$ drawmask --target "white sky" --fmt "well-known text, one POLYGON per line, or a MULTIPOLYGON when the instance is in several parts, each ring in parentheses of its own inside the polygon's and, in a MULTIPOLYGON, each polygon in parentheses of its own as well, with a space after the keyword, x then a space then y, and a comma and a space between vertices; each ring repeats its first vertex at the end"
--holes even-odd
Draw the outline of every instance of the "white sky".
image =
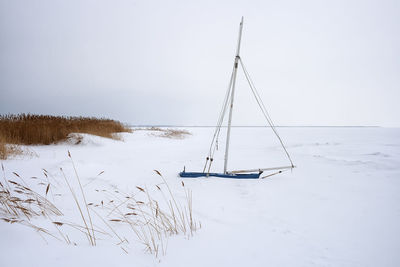
MULTIPOLYGON (((228 83, 234 57, 240 17, 245 16, 241 56, 276 124, 281 125, 363 125, 400 126, 400 1, 356 1, 352 0, 318 1, 155 1, 53 0, 0 0, 0 114, 20 112, 65 115, 104 116, 135 124, 215 125, 228 83)), ((261 125, 263 121, 243 77, 239 73, 234 118, 234 124, 261 125)))

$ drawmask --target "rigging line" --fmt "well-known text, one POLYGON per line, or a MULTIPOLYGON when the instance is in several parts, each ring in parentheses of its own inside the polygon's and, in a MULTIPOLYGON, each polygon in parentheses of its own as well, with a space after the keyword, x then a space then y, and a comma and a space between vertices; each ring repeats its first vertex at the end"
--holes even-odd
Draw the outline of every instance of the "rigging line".
POLYGON ((252 85, 250 76, 245 67, 241 59, 240 58, 240 62, 246 77, 246 78, 253 93, 259 106, 262 111, 264 116, 267 120, 271 127, 271 128, 278 139, 280 141, 281 145, 285 152, 292 166, 294 166, 294 165, 290 156, 282 140, 276 130, 274 125, 273 125, 272 121, 269 116, 264 104, 263 104, 262 100, 259 96, 258 91, 256 95, 255 91, 257 91, 254 85, 254 88, 253 85, 255 84, 252 85))
POLYGON ((274 124, 272 119, 269 114, 269 113, 264 104, 261 97, 258 92, 246 68, 245 67, 243 62, 241 62, 242 67, 245 73, 247 73, 248 81, 254 89, 255 93, 256 93, 258 98, 259 98, 262 105, 267 115, 269 120, 274 127, 275 127, 275 124, 274 124))
POLYGON ((241 65, 245 74, 245 76, 253 93, 258 104, 263 113, 271 127, 274 126, 274 125, 265 107, 262 102, 261 98, 256 90, 254 84, 253 84, 248 72, 244 65, 242 61, 241 60, 241 65), (257 92, 257 94, 255 93, 257 92), (269 116, 266 116, 267 115, 269 116))
MULTIPOLYGON (((230 102, 233 79, 235 67, 234 63, 232 70, 231 76, 227 92, 226 93, 222 110, 221 111, 219 119, 216 128, 210 147, 209 153, 209 157, 208 157, 210 160, 208 169, 208 173, 211 167, 214 155, 218 145, 218 140, 221 129, 221 127, 223 123, 226 111, 229 102, 230 102), (215 145, 214 143, 215 140, 215 145)), ((206 162, 205 167, 206 167, 208 160, 206 160, 206 162)), ((204 167, 203 171, 204 173, 205 169, 204 167)))
POLYGON ((251 79, 249 74, 246 69, 242 61, 240 60, 241 61, 241 65, 244 71, 246 78, 249 83, 251 89, 256 99, 256 100, 260 107, 264 115, 271 127, 271 128, 277 137, 281 144, 292 166, 294 166, 290 156, 287 150, 274 125, 263 103, 261 98, 258 93, 254 85, 250 83, 251 79))
POLYGON ((241 60, 241 65, 243 69, 247 80, 253 93, 261 109, 266 117, 267 120, 271 127, 274 126, 275 126, 260 96, 247 70, 245 67, 243 62, 241 60))
MULTIPOLYGON (((229 102, 229 98, 232 85, 233 77, 233 73, 234 69, 233 67, 232 71, 229 84, 224 100, 222 107, 214 133, 210 146, 209 153, 204 166, 203 171, 204 173, 209 159, 212 158, 213 155, 215 151, 215 145, 214 147, 214 151, 212 151, 214 141, 218 138, 221 126, 223 122, 224 116, 226 111, 227 103, 229 102)), ((211 160, 210 163, 209 170, 211 166, 211 160)))
POLYGON ((254 89, 254 90, 258 97, 261 101, 261 103, 267 115, 269 120, 274 127, 275 125, 272 120, 272 119, 269 114, 269 113, 261 99, 262 99, 257 90, 246 68, 245 67, 243 62, 241 62, 241 64, 245 73, 247 73, 248 79, 250 80, 248 80, 251 84, 251 85, 254 89))
MULTIPOLYGON (((210 172, 210 169, 213 162, 213 158, 218 144, 217 144, 220 132, 221 126, 222 125, 226 109, 228 103, 230 98, 228 98, 224 106, 224 110, 221 115, 221 118, 218 123, 214 137, 210 146, 209 155, 207 158, 206 163, 204 167, 203 172, 205 172, 205 168, 206 168, 208 160, 209 160, 208 173, 210 172), (214 142, 215 139, 215 144, 214 142)), ((228 94, 230 91, 231 90, 228 90, 228 94)))
POLYGON ((208 170, 209 173, 213 160, 213 157, 217 148, 217 144, 221 128, 225 115, 226 111, 230 98, 230 94, 232 87, 233 73, 232 73, 230 82, 229 87, 226 94, 224 103, 223 108, 220 115, 220 118, 217 124, 216 129, 212 142, 210 146, 209 156, 210 160, 208 170), (215 140, 215 144, 214 142, 215 140))
POLYGON ((277 131, 270 117, 268 118, 267 119, 267 114, 268 114, 264 104, 263 103, 261 97, 259 97, 259 95, 254 85, 255 84, 250 84, 251 79, 249 74, 244 66, 243 62, 241 62, 243 68, 245 72, 246 77, 248 80, 250 86, 258 104, 263 112, 264 115, 269 123, 271 127, 271 128, 279 140, 286 154, 292 165, 293 167, 293 163, 288 152, 287 151, 286 147, 284 145, 282 140, 277 132, 277 131))
POLYGON ((211 155, 212 146, 219 133, 224 117, 226 110, 227 105, 229 101, 229 98, 232 85, 233 75, 233 69, 232 72, 229 84, 228 89, 225 96, 223 106, 220 112, 219 118, 217 124, 212 141, 210 146, 209 155, 211 155))

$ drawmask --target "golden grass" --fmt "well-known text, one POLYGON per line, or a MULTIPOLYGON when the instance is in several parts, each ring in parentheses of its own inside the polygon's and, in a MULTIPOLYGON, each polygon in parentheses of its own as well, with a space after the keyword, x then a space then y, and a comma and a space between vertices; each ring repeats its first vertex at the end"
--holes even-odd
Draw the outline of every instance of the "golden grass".
POLYGON ((85 133, 110 138, 119 139, 114 133, 127 132, 131 132, 131 130, 118 121, 103 118, 73 117, 22 114, 16 115, 0 115, 0 159, 4 159, 8 156, 19 152, 15 145, 46 145, 55 143, 66 140, 71 133, 85 133))
POLYGON ((173 129, 169 128, 149 127, 151 128, 138 129, 141 130, 151 131, 154 132, 154 136, 173 139, 183 139, 187 136, 192 134, 188 131, 184 130, 173 129))
POLYGON ((163 182, 153 188, 135 186, 138 190, 138 194, 121 195, 116 199, 126 199, 115 202, 110 200, 109 206, 103 206, 111 210, 108 215, 113 217, 110 222, 126 224, 132 229, 137 238, 144 246, 146 251, 158 257, 166 254, 168 240, 169 236, 174 235, 182 234, 189 238, 197 229, 201 228, 201 224, 195 221, 193 217, 192 198, 192 194, 191 190, 186 188, 183 182, 181 183, 185 196, 183 202, 177 201, 173 192, 165 179, 159 171, 154 170, 161 178, 163 182))
POLYGON ((10 156, 17 155, 22 153, 22 150, 16 145, 7 144, 4 140, 0 134, 0 160, 3 160, 10 156))
MULTIPOLYGON (((49 200, 30 188, 22 177, 18 173, 14 172, 13 173, 15 179, 7 179, 5 173, 3 163, 1 167, 3 175, 3 179, 0 183, 0 215, 5 216, 1 219, 7 222, 22 222, 21 218, 25 218, 28 222, 32 217, 43 216, 49 219, 51 215, 59 216, 63 213, 52 203, 49 200)), ((48 184, 46 191, 46 197, 48 192, 50 184, 48 184)))
POLYGON ((7 177, 3 164, 1 164, 0 191, 0 220, 11 224, 16 223, 30 227, 40 234, 45 234, 70 245, 77 245, 69 236, 70 230, 77 231, 83 234, 87 238, 89 245, 95 246, 106 237, 110 237, 119 243, 115 243, 126 253, 130 253, 127 246, 131 242, 124 236, 118 233, 121 227, 131 229, 136 239, 144 248, 148 252, 158 257, 167 253, 168 238, 172 235, 182 234, 188 238, 202 225, 193 218, 192 193, 181 181, 184 197, 176 199, 176 193, 172 191, 166 180, 159 171, 155 170, 163 182, 149 188, 145 186, 136 186, 137 192, 129 193, 124 193, 114 188, 110 190, 94 190, 102 193, 108 201, 102 200, 97 203, 88 201, 75 165, 75 164, 69 151, 68 155, 76 177, 75 187, 72 183, 72 180, 67 178, 62 168, 60 170, 65 183, 69 190, 76 205, 76 210, 79 214, 83 224, 67 221, 63 213, 53 203, 48 200, 48 195, 53 195, 52 188, 61 189, 62 184, 46 170, 43 168, 44 180, 33 176, 31 181, 39 181, 45 188, 42 195, 34 191, 18 173, 14 172, 8 174, 13 178, 7 177), (42 223, 54 226, 57 232, 53 233, 44 227, 34 225, 30 220, 35 217, 41 217, 45 219, 42 223), (99 218, 102 223, 111 231, 109 232, 99 228, 99 221, 95 224, 91 219, 99 218), (64 216, 54 220, 59 216, 64 216))

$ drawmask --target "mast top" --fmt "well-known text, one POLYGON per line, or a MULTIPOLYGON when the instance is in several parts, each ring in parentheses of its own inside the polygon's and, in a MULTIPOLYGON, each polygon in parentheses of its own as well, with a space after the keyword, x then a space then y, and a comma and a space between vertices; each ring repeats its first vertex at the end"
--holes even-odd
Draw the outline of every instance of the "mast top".
POLYGON ((236 53, 236 57, 239 57, 240 49, 241 40, 243 25, 244 17, 242 16, 240 24, 239 31, 238 43, 236 53))

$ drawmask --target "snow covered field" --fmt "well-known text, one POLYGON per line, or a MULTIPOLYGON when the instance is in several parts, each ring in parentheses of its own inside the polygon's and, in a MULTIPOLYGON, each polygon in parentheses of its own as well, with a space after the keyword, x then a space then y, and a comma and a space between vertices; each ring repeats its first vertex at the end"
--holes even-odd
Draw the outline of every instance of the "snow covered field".
MULTIPOLYGON (((90 247, 83 234, 71 233, 71 237, 78 245, 72 246, 45 235, 40 235, 30 228, 20 224, 10 224, 0 220, 0 266, 196 266, 400 266, 400 129, 380 128, 278 128, 297 168, 292 171, 258 180, 239 180, 215 178, 185 179, 185 186, 193 191, 193 207, 196 220, 200 221, 202 227, 190 238, 180 235, 169 238, 166 255, 158 258, 143 252, 143 247, 137 242, 129 229, 113 224, 117 232, 131 242, 123 246, 129 253, 123 251, 114 238, 102 238, 96 247, 90 247)), ((88 184, 85 188, 87 201, 97 203, 103 198, 97 190, 113 188, 126 192, 137 192, 136 186, 151 187, 162 182, 161 178, 152 170, 159 169, 181 202, 184 198, 179 173, 185 165, 187 171, 201 171, 214 128, 186 128, 193 134, 183 139, 160 138, 156 132, 136 131, 130 134, 123 134, 123 142, 86 135, 80 145, 67 144, 29 147, 32 155, 3 161, 6 177, 15 179, 13 172, 17 173, 44 195, 46 186, 28 178, 34 176, 44 180, 43 168, 61 184, 53 191, 62 195, 48 196, 71 222, 82 223, 60 173, 60 166, 69 178, 73 179, 74 172, 66 151, 70 151, 83 184, 88 184)), ((266 128, 233 128, 229 169, 239 169, 287 165, 284 155, 270 130, 266 128)), ((223 156, 223 137, 216 161, 214 171, 221 171, 223 156)), ((50 232, 57 234, 55 227, 47 225, 50 232)), ((33 222, 41 225, 40 219, 33 222)))

